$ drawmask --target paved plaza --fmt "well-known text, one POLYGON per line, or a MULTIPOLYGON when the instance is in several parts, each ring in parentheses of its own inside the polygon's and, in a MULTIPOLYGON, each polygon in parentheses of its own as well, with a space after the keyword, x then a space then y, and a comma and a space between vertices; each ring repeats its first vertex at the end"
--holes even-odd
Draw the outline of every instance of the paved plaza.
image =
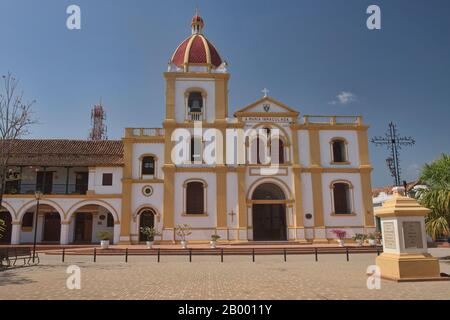
MULTIPOLYGON (((130 256, 129 262, 125 264, 123 257, 99 256, 96 263, 92 263, 92 257, 82 256, 67 256, 65 264, 61 262, 61 257, 41 254, 41 264, 33 267, 23 267, 0 272, 0 299, 184 299, 358 299, 450 299, 450 282, 397 283, 388 281, 382 281, 380 290, 368 290, 366 284, 367 280, 366 271, 367 267, 374 264, 376 254, 352 254, 348 263, 343 254, 319 255, 319 262, 315 262, 313 255, 289 256, 285 263, 282 256, 257 256, 254 264, 250 256, 225 256, 224 264, 220 262, 220 257, 208 256, 194 256, 191 264, 186 256, 163 256, 159 264, 154 257, 130 256), (66 281, 69 276, 66 272, 66 268, 71 265, 78 265, 81 270, 81 290, 70 290, 66 288, 66 281)), ((441 257, 450 256, 450 249, 430 249, 432 255, 441 257)), ((450 274, 450 260, 440 262, 441 271, 450 274)))

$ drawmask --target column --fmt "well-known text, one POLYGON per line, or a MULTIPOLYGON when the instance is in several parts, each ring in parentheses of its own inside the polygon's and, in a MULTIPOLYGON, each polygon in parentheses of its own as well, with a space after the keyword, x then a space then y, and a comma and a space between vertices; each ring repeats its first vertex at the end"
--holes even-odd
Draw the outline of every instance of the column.
POLYGON ((20 244, 21 223, 20 221, 19 221, 13 221, 12 223, 11 244, 14 245, 20 244))
POLYGON ((115 222, 114 225, 114 231, 113 244, 119 244, 120 240, 121 225, 120 222, 115 222))
POLYGON ((132 187, 132 165, 133 143, 131 139, 123 138, 124 146, 124 164, 122 186, 122 197, 121 220, 120 237, 119 242, 123 244, 131 244, 130 231, 131 233, 130 227, 131 219, 132 213, 131 215, 132 187))
POLYGON ((61 224, 60 243, 61 245, 65 245, 69 244, 69 233, 70 221, 62 221, 61 224))
POLYGON ((310 129, 309 132, 310 156, 311 170, 312 192, 313 196, 314 224, 314 243, 328 243, 326 236, 326 231, 324 222, 323 209, 323 199, 322 176, 321 162, 320 141, 319 131, 316 129, 310 129))
POLYGON ((372 197, 371 174, 372 169, 369 158, 368 143, 368 138, 367 129, 359 130, 357 135, 358 137, 358 146, 359 152, 360 170, 361 188, 363 204, 364 216, 364 222, 365 228, 375 228, 375 221, 373 209, 372 197))
POLYGON ((245 167, 237 167, 238 179, 238 191, 237 189, 238 195, 238 238, 241 238, 241 231, 245 231, 245 241, 247 238, 247 228, 248 224, 246 198, 246 185, 245 181, 246 169, 245 167))
POLYGON ((96 192, 95 191, 95 168, 89 168, 88 185, 88 190, 87 192, 88 194, 96 192))
POLYGON ((217 228, 222 229, 227 229, 227 168, 223 165, 216 168, 216 192, 217 224, 217 228))
POLYGON ((294 218, 295 233, 295 237, 298 241, 302 242, 306 242, 305 235, 304 222, 303 201, 302 196, 301 169, 299 157, 298 132, 295 125, 291 125, 292 139, 292 148, 293 152, 292 156, 293 168, 294 196, 295 203, 294 206, 295 220, 294 218))
POLYGON ((165 234, 170 234, 173 238, 174 220, 174 194, 175 172, 175 166, 170 164, 166 164, 163 168, 164 174, 164 179, 163 214, 163 231, 169 231, 165 234))

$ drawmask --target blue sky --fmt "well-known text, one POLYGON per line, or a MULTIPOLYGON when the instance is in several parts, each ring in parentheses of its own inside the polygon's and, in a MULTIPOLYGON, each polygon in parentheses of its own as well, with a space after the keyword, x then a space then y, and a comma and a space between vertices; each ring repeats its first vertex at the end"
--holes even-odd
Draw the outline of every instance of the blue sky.
MULTIPOLYGON (((450 18, 450 0, 392 0, 388 1, 370 0, 248 0, 244 1, 182 0, 149 1, 139 0, 0 0, 0 73, 12 72, 19 78, 26 97, 37 100, 34 109, 40 124, 32 129, 32 138, 87 138, 90 122, 90 108, 102 98, 107 111, 108 134, 111 139, 121 138, 125 127, 160 127, 164 114, 164 83, 162 74, 174 49, 190 32, 189 24, 197 3, 206 22, 205 34, 229 63, 231 75, 229 103, 230 113, 260 98, 262 87, 270 88, 270 95, 305 114, 363 115, 366 123, 370 124, 369 136, 383 135, 390 121, 397 123, 401 134, 414 136, 417 145, 403 149, 401 154, 403 179, 416 179, 418 169, 424 164, 450 151, 450 18), (82 14, 82 30, 70 32, 66 27, 66 7, 71 4, 80 5, 82 14), (373 3, 379 5, 382 13, 382 31, 369 31, 366 27, 366 8, 373 3), (355 95, 348 103, 330 103, 339 100, 336 96, 344 91, 355 95)), ((385 164, 387 149, 370 145, 371 159, 374 166, 373 186, 391 185, 392 180, 385 164)))

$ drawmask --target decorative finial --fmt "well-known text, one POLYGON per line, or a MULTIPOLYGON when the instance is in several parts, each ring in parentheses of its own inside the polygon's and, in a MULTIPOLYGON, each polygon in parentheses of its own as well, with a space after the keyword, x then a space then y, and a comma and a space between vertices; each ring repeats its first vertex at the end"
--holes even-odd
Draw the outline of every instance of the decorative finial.
POLYGON ((265 87, 262 91, 263 95, 264 98, 268 97, 269 90, 266 88, 265 87))

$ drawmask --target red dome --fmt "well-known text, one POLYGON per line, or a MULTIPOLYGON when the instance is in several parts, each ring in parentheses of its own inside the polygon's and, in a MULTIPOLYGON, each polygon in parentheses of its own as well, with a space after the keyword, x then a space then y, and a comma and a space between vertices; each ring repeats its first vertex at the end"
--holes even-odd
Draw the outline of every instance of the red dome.
POLYGON ((171 62, 180 67, 189 64, 205 64, 210 65, 215 68, 219 67, 222 63, 222 59, 214 46, 202 35, 198 34, 194 34, 184 41, 176 50, 172 57, 171 62))
POLYGON ((201 33, 204 25, 203 19, 199 15, 195 15, 192 20, 193 34, 179 45, 172 56, 171 61, 174 64, 179 67, 183 67, 192 64, 206 65, 212 68, 217 68, 222 64, 222 60, 216 48, 207 40, 205 36, 201 33))

